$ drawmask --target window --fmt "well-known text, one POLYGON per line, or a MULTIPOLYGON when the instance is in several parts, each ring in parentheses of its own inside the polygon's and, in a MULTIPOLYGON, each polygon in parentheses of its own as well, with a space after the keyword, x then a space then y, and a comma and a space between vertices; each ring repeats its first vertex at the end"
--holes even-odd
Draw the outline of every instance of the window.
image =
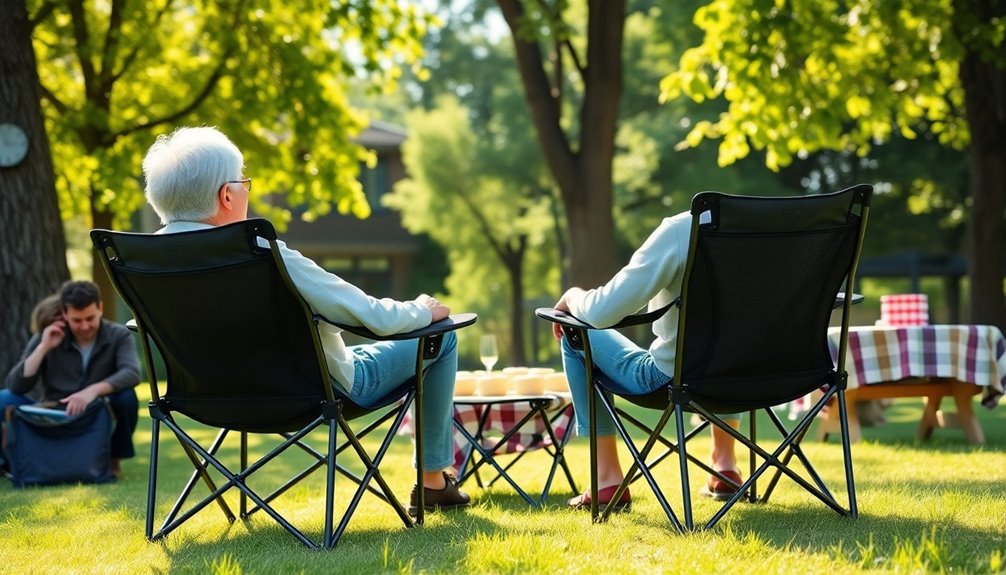
POLYGON ((381 205, 380 198, 390 190, 390 185, 387 162, 387 159, 379 155, 377 163, 372 169, 362 162, 360 166, 360 180, 365 194, 369 204, 374 212, 387 210, 381 205))

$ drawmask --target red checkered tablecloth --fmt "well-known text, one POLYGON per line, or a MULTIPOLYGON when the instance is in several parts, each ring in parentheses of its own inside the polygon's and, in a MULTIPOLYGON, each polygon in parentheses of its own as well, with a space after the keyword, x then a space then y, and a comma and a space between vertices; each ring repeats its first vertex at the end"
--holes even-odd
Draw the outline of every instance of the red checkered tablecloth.
MULTIPOLYGON (((509 431, 532 410, 530 401, 542 398, 552 401, 547 409, 557 441, 562 441, 568 431, 572 431, 573 408, 569 394, 548 394, 543 396, 455 397, 454 417, 471 435, 476 435, 481 416, 487 417, 481 444, 487 449, 492 448, 509 431)), ((534 417, 513 434, 496 453, 516 453, 552 446, 552 441, 540 417, 534 417)), ((467 455, 469 445, 461 431, 455 428, 453 433, 455 469, 461 467, 467 455)), ((399 433, 412 436, 411 413, 405 418, 399 433)))
MULTIPOLYGON (((850 328, 846 362, 849 387, 896 381, 907 378, 924 377, 949 378, 982 386, 982 404, 990 409, 996 406, 1006 387, 1006 339, 997 327, 984 325, 919 325, 915 326, 867 326, 850 328)), ((829 345, 834 359, 836 355, 840 328, 829 329, 829 345)))

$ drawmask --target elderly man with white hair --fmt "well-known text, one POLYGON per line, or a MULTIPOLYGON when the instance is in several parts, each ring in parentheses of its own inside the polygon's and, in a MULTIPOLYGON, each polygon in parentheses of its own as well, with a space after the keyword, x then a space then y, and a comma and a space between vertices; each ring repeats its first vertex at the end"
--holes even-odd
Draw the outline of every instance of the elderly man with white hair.
MULTIPOLYGON (((246 219, 252 180, 245 175, 243 155, 236 145, 221 132, 212 127, 185 127, 157 138, 143 161, 147 199, 165 226, 156 233, 169 234, 210 228, 246 219)), ((412 331, 449 316, 450 308, 425 293, 410 302, 373 297, 280 242, 281 255, 292 282, 313 311, 335 322, 361 325, 380 335, 412 331)), ((456 336, 452 331, 444 334, 440 356, 426 363, 422 404, 424 419, 424 461, 415 463, 423 466, 424 502, 428 509, 446 509, 467 506, 470 496, 459 490, 450 468, 453 463, 452 423, 453 393, 457 365, 456 336)), ((347 347, 337 327, 322 322, 318 329, 333 384, 357 403, 367 407, 414 375, 417 341, 386 341, 347 347)), ((416 514, 417 486, 413 488, 410 513, 416 514)))

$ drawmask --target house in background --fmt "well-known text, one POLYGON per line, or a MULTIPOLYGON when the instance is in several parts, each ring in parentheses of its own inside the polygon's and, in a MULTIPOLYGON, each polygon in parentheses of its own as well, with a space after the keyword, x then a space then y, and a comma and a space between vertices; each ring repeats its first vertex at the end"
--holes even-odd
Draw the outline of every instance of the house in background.
POLYGON ((414 260, 420 248, 420 240, 402 227, 399 214, 382 206, 380 200, 405 173, 400 148, 407 135, 402 127, 374 121, 355 141, 376 153, 377 161, 373 169, 361 164, 359 177, 372 211, 370 218, 361 220, 351 215, 343 215, 333 212, 308 223, 295 216, 281 237, 291 248, 296 249, 323 267, 374 296, 407 299, 416 295, 408 293, 407 286, 414 260))

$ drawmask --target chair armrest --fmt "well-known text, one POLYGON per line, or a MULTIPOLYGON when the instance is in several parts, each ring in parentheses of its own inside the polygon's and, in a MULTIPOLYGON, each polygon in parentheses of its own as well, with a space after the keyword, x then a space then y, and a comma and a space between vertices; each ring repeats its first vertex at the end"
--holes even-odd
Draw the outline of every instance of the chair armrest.
MULTIPOLYGON (((598 328, 580 320, 568 313, 550 308, 539 308, 535 310, 536 316, 564 326, 583 329, 615 329, 637 325, 651 323, 661 317, 673 306, 678 304, 679 298, 669 304, 653 311, 627 316, 615 324, 604 328, 598 328)), ((837 309, 843 306, 846 298, 846 292, 838 292, 832 309, 837 309)), ((858 304, 865 300, 863 295, 854 293, 850 297, 853 305, 858 304)))
MULTIPOLYGON (((833 309, 837 309, 843 306, 847 295, 845 292, 838 292, 835 301, 833 305, 833 309)), ((851 301, 853 305, 861 303, 865 299, 863 295, 854 293, 852 293, 851 297, 851 301)))
POLYGON ((135 333, 139 331, 138 325, 135 318, 129 320, 125 323, 125 327, 129 330, 135 333))
POLYGON ((346 331, 365 338, 378 341, 395 340, 406 340, 441 334, 463 328, 473 324, 477 321, 477 313, 461 313, 453 314, 446 318, 419 329, 408 332, 392 334, 381 336, 362 326, 354 326, 332 321, 320 315, 314 315, 315 321, 323 321, 346 331))
POLYGON ((539 308, 535 310, 536 316, 564 326, 583 329, 614 329, 643 324, 651 323, 663 315, 673 306, 677 304, 677 300, 656 310, 648 312, 635 314, 627 316, 615 324, 604 328, 599 328, 583 322, 566 312, 550 308, 539 308))

